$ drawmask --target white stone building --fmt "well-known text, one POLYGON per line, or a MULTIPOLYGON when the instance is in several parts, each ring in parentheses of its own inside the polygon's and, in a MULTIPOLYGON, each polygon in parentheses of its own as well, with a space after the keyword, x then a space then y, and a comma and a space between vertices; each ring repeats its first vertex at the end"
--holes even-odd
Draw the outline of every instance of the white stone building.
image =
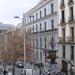
POLYGON ((32 49, 34 50, 34 59, 35 63, 34 61, 35 65, 36 65, 40 63, 41 64, 42 62, 43 66, 40 67, 42 68, 36 67, 34 68, 38 70, 41 69, 40 72, 42 73, 47 71, 51 69, 50 61, 48 60, 47 59, 47 54, 51 51, 55 51, 56 54, 57 48, 57 39, 58 41, 57 36, 58 33, 57 33, 58 17, 58 11, 57 13, 58 9, 58 3, 57 1, 59 0, 40 0, 38 4, 33 8, 29 11, 27 13, 23 14, 23 27, 25 27, 27 33, 28 31, 32 33, 33 34, 29 36, 29 40, 31 40, 27 42, 32 45, 32 49))
MULTIPOLYGON (((59 52, 58 50, 59 54, 59 61, 58 59, 61 70, 65 71, 64 70, 66 71, 64 72, 68 71, 66 72, 70 72, 71 68, 75 68, 75 0, 57 0, 59 1, 58 5, 59 3, 58 7, 59 5, 59 20, 58 31, 58 35, 59 39, 58 46, 59 52)), ((72 73, 71 75, 73 75, 72 73)))

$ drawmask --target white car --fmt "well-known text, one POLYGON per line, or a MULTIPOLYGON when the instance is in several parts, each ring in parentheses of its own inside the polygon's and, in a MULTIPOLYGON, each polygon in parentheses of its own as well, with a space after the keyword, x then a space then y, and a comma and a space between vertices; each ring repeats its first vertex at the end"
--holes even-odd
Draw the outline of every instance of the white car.
POLYGON ((12 75, 12 72, 8 72, 8 75, 12 75))
POLYGON ((24 75, 33 75, 33 73, 32 69, 24 69, 23 72, 24 75))

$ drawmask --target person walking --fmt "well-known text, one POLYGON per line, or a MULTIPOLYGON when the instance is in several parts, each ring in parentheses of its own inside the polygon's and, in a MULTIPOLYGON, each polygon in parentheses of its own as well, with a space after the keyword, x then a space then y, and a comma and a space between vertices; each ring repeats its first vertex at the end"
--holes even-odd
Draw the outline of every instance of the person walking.
POLYGON ((5 74, 7 73, 5 69, 4 68, 3 75, 7 75, 5 74))

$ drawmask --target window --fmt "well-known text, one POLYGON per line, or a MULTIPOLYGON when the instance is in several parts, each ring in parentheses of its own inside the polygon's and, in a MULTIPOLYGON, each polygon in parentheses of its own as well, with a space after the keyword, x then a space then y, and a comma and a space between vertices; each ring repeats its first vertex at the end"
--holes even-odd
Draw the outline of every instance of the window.
POLYGON ((29 32, 31 32, 31 26, 29 29, 29 32))
POLYGON ((38 25, 36 25, 36 33, 38 30, 38 25))
POLYGON ((34 15, 33 17, 33 23, 34 21, 34 15))
POLYGON ((33 39, 33 48, 34 46, 34 37, 33 39))
POLYGON ((27 25, 27 20, 26 18, 24 23, 24 19, 23 22, 23 27, 26 23, 27 25))
POLYGON ((42 29, 42 24, 40 22, 40 32, 42 29))
POLYGON ((44 22, 45 27, 44 25, 46 31, 46 22, 44 22))
POLYGON ((46 7, 44 10, 44 15, 46 18, 46 7))
POLYGON ((74 60, 74 46, 69 47, 71 48, 70 50, 71 56, 70 54, 71 60, 74 60))
POLYGON ((64 5, 64 0, 61 0, 61 6, 59 7, 63 7, 64 5))
POLYGON ((42 16, 42 12, 40 10, 40 19, 42 16))
POLYGON ((40 38, 40 48, 42 48, 42 38, 40 38))
POLYGON ((33 33, 34 31, 34 25, 33 27, 33 33))
POLYGON ((73 0, 68 0, 68 4, 70 7, 73 3, 73 0))
POLYGON ((53 8, 54 8, 53 4, 51 4, 51 13, 55 12, 54 11, 53 8))
POLYGON ((65 21, 65 14, 63 9, 62 11, 61 15, 62 13, 62 18, 61 22, 64 23, 65 21))
POLYGON ((42 52, 40 52, 40 58, 42 61, 42 52))
POLYGON ((31 24, 31 16, 29 16, 30 22, 31 24))
POLYGON ((30 47, 31 45, 31 37, 30 39, 30 47))
POLYGON ((27 23, 29 23, 29 18, 27 18, 27 23))
POLYGON ((46 48, 46 37, 45 39, 45 50, 46 48))
POLYGON ((54 20, 51 20, 51 28, 54 29, 54 20))
POLYGON ((63 41, 65 41, 65 28, 62 29, 63 41))
POLYGON ((26 19, 25 20, 24 18, 23 23, 26 24, 26 19))
POLYGON ((27 28, 26 27, 24 31, 23 29, 23 32, 27 32, 27 28))
POLYGON ((36 12, 36 21, 38 18, 38 14, 36 12))
POLYGON ((36 51, 36 56, 38 60, 38 51, 36 51))
POLYGON ((64 0, 61 0, 61 3, 64 3, 64 0))
POLYGON ((72 21, 73 19, 73 7, 70 7, 70 15, 69 20, 72 21))
POLYGON ((63 48, 63 57, 65 60, 65 46, 64 44, 62 50, 63 48))
POLYGON ((74 41, 74 27, 71 27, 71 41, 74 41))
POLYGON ((38 38, 36 38, 36 47, 38 47, 38 38))

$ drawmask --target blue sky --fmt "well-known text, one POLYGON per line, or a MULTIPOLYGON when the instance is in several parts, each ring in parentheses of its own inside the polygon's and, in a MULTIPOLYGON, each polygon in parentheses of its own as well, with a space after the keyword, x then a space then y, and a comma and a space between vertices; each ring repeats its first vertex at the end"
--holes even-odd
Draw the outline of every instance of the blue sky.
POLYGON ((22 17, 24 12, 25 13, 26 12, 32 8, 37 4, 39 4, 37 3, 41 0, 0 0, 0 22, 8 24, 12 24, 16 25, 20 20, 22 17), (21 18, 19 19, 12 18, 15 16, 19 16, 21 18))

